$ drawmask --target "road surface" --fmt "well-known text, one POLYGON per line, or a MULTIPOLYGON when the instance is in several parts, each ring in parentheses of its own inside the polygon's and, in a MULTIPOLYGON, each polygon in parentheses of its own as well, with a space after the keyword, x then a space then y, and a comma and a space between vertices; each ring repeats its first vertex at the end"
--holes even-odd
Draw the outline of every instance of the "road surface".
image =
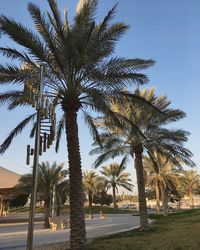
MULTIPOLYGON (((87 238, 93 238, 97 237, 111 234, 132 229, 139 225, 139 216, 134 216, 130 214, 116 214, 114 215, 106 215, 106 219, 99 219, 97 214, 93 220, 86 219, 86 224, 87 238)), ((0 250, 26 250, 27 229, 27 225, 28 226, 27 222, 9 223, 4 223, 3 225, 1 221, 0 228, 0 250)), ((35 222, 34 241, 34 246, 39 246, 44 244, 48 244, 66 241, 70 240, 69 239, 69 229, 53 231, 50 229, 42 229, 42 222, 35 222)))

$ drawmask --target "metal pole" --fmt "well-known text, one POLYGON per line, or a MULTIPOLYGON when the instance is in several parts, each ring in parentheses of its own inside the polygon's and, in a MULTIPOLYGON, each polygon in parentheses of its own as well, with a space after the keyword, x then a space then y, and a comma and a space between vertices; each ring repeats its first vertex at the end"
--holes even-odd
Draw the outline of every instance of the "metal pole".
POLYGON ((40 65, 40 81, 38 97, 38 102, 37 119, 37 123, 35 141, 34 157, 33 166, 33 174, 32 181, 31 200, 30 204, 29 221, 28 229, 27 246, 26 250, 32 250, 33 248, 33 233, 34 229, 35 209, 36 202, 37 186, 38 166, 39 161, 39 157, 40 137, 40 128, 41 124, 40 117, 41 99, 43 92, 44 69, 44 65, 40 65))

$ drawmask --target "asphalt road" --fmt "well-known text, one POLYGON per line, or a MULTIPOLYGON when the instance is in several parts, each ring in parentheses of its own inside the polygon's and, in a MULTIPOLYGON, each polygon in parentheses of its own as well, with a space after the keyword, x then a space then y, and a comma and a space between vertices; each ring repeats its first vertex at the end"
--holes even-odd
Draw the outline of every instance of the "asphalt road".
MULTIPOLYGON (((123 231, 129 230, 139 225, 139 218, 130 214, 120 214, 118 215, 106 215, 106 219, 99 219, 97 215, 93 220, 86 219, 86 224, 87 238, 93 238, 105 235, 107 235, 123 231)), ((27 229, 28 224, 26 222, 10 223, 2 224, 1 221, 0 228, 0 250, 22 250, 26 249, 27 229)), ((57 243, 58 242, 69 241, 69 229, 53 231, 49 229, 42 229, 42 222, 35 222, 34 241, 34 245, 37 246, 45 244, 57 243)))

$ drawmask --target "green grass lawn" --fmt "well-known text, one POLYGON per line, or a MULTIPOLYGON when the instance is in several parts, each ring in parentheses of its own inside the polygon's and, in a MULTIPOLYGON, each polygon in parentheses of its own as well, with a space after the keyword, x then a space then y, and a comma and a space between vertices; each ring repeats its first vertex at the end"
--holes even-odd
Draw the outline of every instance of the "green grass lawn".
MULTIPOLYGON (((137 214, 139 213, 135 210, 129 210, 115 209, 111 207, 107 206, 93 206, 93 211, 94 215, 96 212, 97 214, 101 211, 105 214, 137 214)), ((21 207, 23 208, 11 209, 10 212, 13 213, 24 213, 29 211, 29 207, 21 207)), ((68 214, 69 212, 69 205, 66 205, 62 206, 62 214, 68 214)), ((36 213, 43 213, 43 207, 36 207, 36 213)), ((84 207, 84 211, 87 215, 89 211, 88 207, 84 207)))
MULTIPOLYGON (((28 207, 18 207, 20 208, 16 208, 10 209, 10 213, 24 213, 29 212, 30 208, 28 207)), ((37 206, 35 212, 38 213, 43 213, 43 209, 44 210, 42 206, 38 207, 37 206)))
MULTIPOLYGON (((99 214, 100 210, 101 211, 105 214, 128 214, 126 213, 131 214, 129 213, 135 214, 133 213, 138 214, 138 212, 133 210, 129 210, 115 209, 111 207, 107 206, 93 206, 93 213, 95 214, 99 214)), ((69 206, 65 206, 67 205, 63 206, 62 211, 64 213, 69 213, 69 206)), ((88 206, 85 206, 84 209, 85 214, 88 214, 89 213, 89 209, 88 206)))
POLYGON ((93 241, 89 244, 89 250, 98 250, 102 249, 107 250, 200 250, 200 210, 191 210, 174 214, 170 214, 167 218, 161 215, 151 215, 149 219, 155 220, 151 226, 151 229, 147 232, 142 232, 138 230, 134 230, 127 232, 97 239, 93 241))
MULTIPOLYGON (((93 213, 99 213, 101 211, 105 214, 122 214, 133 213, 135 212, 132 210, 124 210, 116 208, 115 210, 114 208, 107 206, 93 206, 93 213)), ((84 210, 86 214, 89 212, 89 211, 88 207, 85 207, 84 210)), ((136 211, 135 211, 136 214, 138 212, 136 211)))

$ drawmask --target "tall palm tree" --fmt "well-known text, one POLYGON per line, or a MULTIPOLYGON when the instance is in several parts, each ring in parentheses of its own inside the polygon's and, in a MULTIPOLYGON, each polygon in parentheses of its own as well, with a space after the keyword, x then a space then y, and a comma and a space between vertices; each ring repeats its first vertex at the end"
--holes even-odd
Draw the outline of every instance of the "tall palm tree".
POLYGON ((178 184, 180 181, 179 174, 178 176, 177 172, 180 168, 179 166, 175 166, 170 160, 158 154, 154 153, 154 160, 153 162, 151 158, 147 157, 144 158, 144 167, 146 174, 147 178, 146 179, 146 185, 150 187, 155 191, 156 197, 156 205, 157 213, 160 213, 160 198, 161 196, 164 215, 167 215, 168 211, 167 204, 168 200, 167 195, 167 190, 178 186, 178 184), (155 162, 157 163, 156 168, 155 166, 155 162))
MULTIPOLYGON (((60 186, 64 185, 67 186, 67 182, 66 178, 68 173, 66 170, 63 170, 63 164, 58 165, 54 162, 51 166, 48 162, 42 162, 42 164, 39 164, 38 179, 37 194, 38 192, 38 199, 44 201, 44 225, 45 229, 50 227, 49 220, 51 208, 51 202, 53 194, 53 190, 55 186, 56 193, 56 197, 61 197, 60 190, 60 186)), ((19 183, 14 189, 19 190, 19 192, 31 193, 32 178, 32 174, 27 174, 25 175, 24 175, 20 178, 19 183)), ((67 193, 64 194, 67 195, 67 193)))
MULTIPOLYGON (((63 112, 64 118, 60 124, 61 131, 65 127, 68 152, 70 184, 70 245, 73 250, 86 248, 85 222, 83 208, 83 195, 82 180, 81 159, 79 145, 77 115, 81 110, 95 137, 96 137, 95 127, 89 111, 109 112, 108 97, 111 95, 120 95, 120 90, 129 84, 140 84, 144 83, 148 80, 146 76, 136 72, 147 68, 155 63, 151 60, 133 59, 120 58, 113 55, 116 43, 119 39, 127 30, 128 26, 121 22, 112 24, 111 22, 116 9, 116 5, 110 10, 101 23, 95 23, 95 15, 97 8, 97 0, 87 1, 80 6, 72 24, 69 23, 66 11, 63 19, 55 0, 47 0, 50 8, 50 12, 42 13, 38 6, 33 3, 28 3, 28 10, 34 22, 37 33, 35 33, 13 19, 2 15, 0 18, 0 30, 2 35, 6 35, 20 46, 24 48, 24 51, 7 47, 0 48, 1 54, 12 60, 25 64, 28 67, 23 67, 12 64, 0 65, 0 84, 16 84, 20 90, 14 91, 8 91, 0 96, 1 103, 6 103, 11 108, 28 104, 24 101, 22 87, 25 80, 30 79, 37 85, 39 72, 38 64, 42 63, 46 63, 45 78, 45 94, 51 94, 56 106, 59 104, 63 112)), ((34 114, 26 118, 10 135, 10 136, 1 146, 0 152, 3 153, 8 147, 13 139, 28 123, 34 119, 34 114)), ((58 137, 62 134, 58 132, 58 137)))
POLYGON ((132 191, 133 185, 131 182, 130 176, 131 174, 127 172, 125 172, 125 166, 124 166, 120 164, 114 163, 107 166, 102 167, 103 169, 101 172, 104 182, 105 180, 105 185, 108 189, 112 188, 113 200, 114 209, 115 208, 117 208, 116 199, 116 191, 118 191, 118 187, 122 187, 130 191, 132 191))
POLYGON ((154 106, 156 110, 149 105, 134 102, 127 97, 119 100, 113 97, 111 101, 111 109, 115 114, 115 116, 105 116, 97 120, 97 123, 100 128, 105 130, 101 136, 101 142, 96 141, 97 147, 91 151, 91 154, 98 154, 100 155, 95 162, 95 166, 99 166, 105 160, 119 156, 123 156, 125 162, 129 156, 133 157, 136 171, 138 189, 140 218, 140 226, 142 230, 148 229, 148 220, 145 187, 143 163, 143 156, 146 152, 150 157, 154 151, 166 156, 178 164, 179 160, 183 160, 189 164, 194 165, 194 164, 190 159, 192 153, 183 147, 183 143, 187 140, 188 132, 178 129, 174 130, 164 128, 165 125, 173 121, 176 121, 185 116, 184 112, 177 110, 173 110, 168 108, 170 101, 164 96, 155 97, 153 88, 142 91, 138 90, 135 93, 138 97, 143 98, 154 106))
MULTIPOLYGON (((116 9, 116 5, 111 9, 103 20, 98 25, 95 21, 95 15, 97 7, 97 1, 86 1, 79 9, 72 24, 69 24, 66 11, 63 20, 55 0, 48 0, 49 5, 51 12, 42 13, 40 9, 33 3, 28 3, 28 10, 33 20, 37 30, 37 34, 33 32, 14 20, 5 16, 0 16, 0 24, 1 34, 6 35, 19 45, 24 46, 24 51, 6 47, 0 48, 1 53, 8 58, 15 60, 29 66, 25 68, 11 64, 0 65, 0 83, 5 84, 12 83, 22 87, 24 81, 31 78, 36 85, 39 73, 38 63, 46 63, 45 78, 45 91, 53 97, 56 105, 60 105, 64 115, 63 127, 65 127, 69 162, 70 188, 70 221, 71 233, 70 242, 72 250, 81 249, 85 249, 86 240, 85 233, 85 223, 83 209, 83 193, 82 182, 81 159, 79 145, 77 115, 80 110, 82 110, 86 121, 90 126, 91 130, 94 131, 94 125, 91 116, 88 112, 91 110, 102 112, 108 110, 107 97, 112 94, 118 94, 120 90, 128 84, 148 82, 145 75, 137 73, 139 70, 146 69, 154 63, 152 60, 132 59, 119 58, 113 55, 116 43, 119 39, 127 30, 128 26, 120 22, 112 24, 111 21, 116 9)), ((12 108, 18 105, 28 105, 23 99, 23 91, 7 91, 2 97, 2 102, 6 102, 12 108)), ((11 141, 6 140, 1 147, 1 152, 5 151, 11 141)), ((20 126, 15 135, 34 117, 30 117, 20 126)))
POLYGON ((88 197, 89 209, 89 216, 92 220, 93 218, 93 213, 92 208, 93 198, 96 191, 97 191, 98 183, 101 181, 99 177, 95 172, 91 170, 92 171, 88 171, 84 172, 83 177, 83 186, 84 190, 86 193, 88 197))
POLYGON ((191 207, 194 208, 194 198, 193 196, 195 192, 199 188, 200 184, 200 176, 196 171, 192 170, 187 170, 189 171, 181 171, 180 176, 181 174, 181 179, 183 188, 188 196, 190 197, 191 207))

